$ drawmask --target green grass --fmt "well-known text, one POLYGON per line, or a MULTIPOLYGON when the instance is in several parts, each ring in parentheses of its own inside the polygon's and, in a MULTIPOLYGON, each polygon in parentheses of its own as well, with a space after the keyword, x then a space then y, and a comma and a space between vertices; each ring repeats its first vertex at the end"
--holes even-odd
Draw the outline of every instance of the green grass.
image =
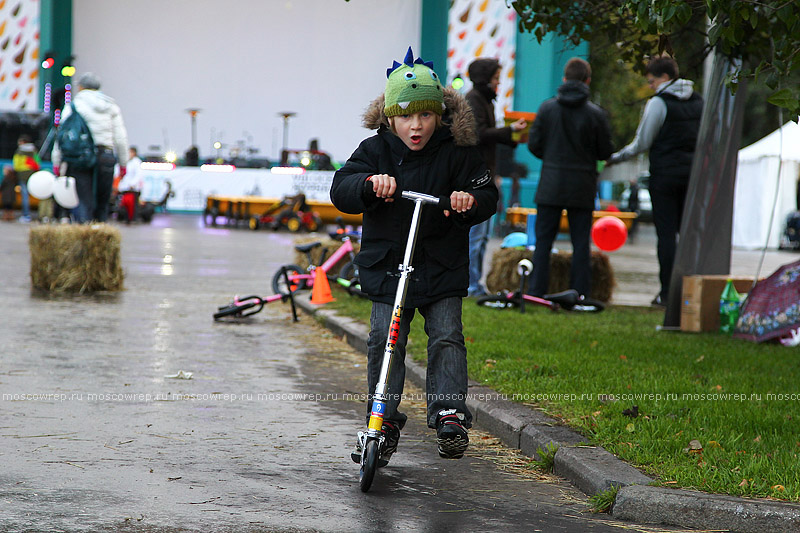
MULTIPOLYGON (((582 433, 590 443, 598 444, 657 479, 657 484, 735 495, 800 501, 800 435, 797 430, 800 419, 800 350, 775 344, 757 345, 716 333, 697 334, 656 331, 664 313, 648 309, 613 307, 600 314, 558 313, 531 307, 525 312, 479 308, 472 299, 464 299, 463 314, 470 377, 521 403, 533 405, 582 433), (638 405, 638 416, 633 418, 622 413, 638 405)), ((329 305, 343 314, 368 322, 370 303, 337 291, 337 301, 329 305)), ((410 356, 424 364, 426 343, 421 316, 415 316, 408 349, 410 356)))

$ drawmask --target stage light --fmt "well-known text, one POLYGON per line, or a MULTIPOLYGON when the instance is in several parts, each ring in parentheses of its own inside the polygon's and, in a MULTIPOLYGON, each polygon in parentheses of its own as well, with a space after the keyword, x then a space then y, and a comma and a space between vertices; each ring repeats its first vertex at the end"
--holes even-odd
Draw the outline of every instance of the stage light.
POLYGON ((43 69, 47 69, 51 68, 54 64, 54 58, 51 56, 47 56, 42 62, 41 64, 43 69))
POLYGON ((178 160, 177 159, 177 154, 173 151, 169 151, 165 154, 164 158, 168 163, 173 163, 178 160))
POLYGON ((67 65, 63 67, 62 66, 61 72, 62 76, 67 77, 71 77, 75 74, 76 70, 75 66, 67 65))

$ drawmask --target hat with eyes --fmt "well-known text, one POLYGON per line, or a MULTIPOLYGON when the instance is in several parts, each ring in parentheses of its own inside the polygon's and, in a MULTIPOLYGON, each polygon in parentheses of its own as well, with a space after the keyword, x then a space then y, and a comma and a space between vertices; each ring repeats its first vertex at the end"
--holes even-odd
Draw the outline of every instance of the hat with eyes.
POLYGON ((392 67, 387 70, 387 81, 384 95, 385 101, 384 113, 388 117, 400 115, 411 114, 422 111, 430 111, 441 115, 445 109, 443 93, 443 88, 438 76, 434 71, 432 62, 425 62, 420 58, 414 59, 411 47, 409 47, 403 63, 394 62, 392 67))

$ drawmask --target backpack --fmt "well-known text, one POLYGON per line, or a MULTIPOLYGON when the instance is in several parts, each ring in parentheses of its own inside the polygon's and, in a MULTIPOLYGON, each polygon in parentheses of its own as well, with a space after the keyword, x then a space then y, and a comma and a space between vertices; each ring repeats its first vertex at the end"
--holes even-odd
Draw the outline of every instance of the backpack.
POLYGON ((85 121, 75 108, 74 103, 70 103, 72 112, 66 119, 59 124, 56 134, 56 141, 61 152, 62 161, 74 166, 84 168, 93 168, 96 162, 96 148, 91 133, 85 121))

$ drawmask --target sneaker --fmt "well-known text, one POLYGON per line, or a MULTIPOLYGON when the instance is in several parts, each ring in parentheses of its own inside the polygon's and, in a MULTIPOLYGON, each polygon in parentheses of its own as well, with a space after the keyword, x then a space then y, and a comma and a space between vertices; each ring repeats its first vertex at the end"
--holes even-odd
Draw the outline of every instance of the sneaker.
POLYGON ((665 303, 664 303, 660 294, 658 294, 651 302, 651 306, 660 307, 666 307, 665 303))
POLYGON ((383 442, 379 459, 377 465, 379 468, 387 465, 392 455, 396 452, 400 435, 400 430, 396 422, 386 420, 383 423, 381 430, 384 436, 383 442))
POLYGON ((437 416, 437 438, 438 450, 440 457, 448 459, 458 459, 462 457, 468 446, 469 440, 467 430, 463 427, 464 414, 458 412, 454 409, 449 409, 440 411, 437 416))
POLYGON ((27 215, 23 215, 19 217, 18 221, 21 223, 26 224, 31 222, 31 217, 27 215))

